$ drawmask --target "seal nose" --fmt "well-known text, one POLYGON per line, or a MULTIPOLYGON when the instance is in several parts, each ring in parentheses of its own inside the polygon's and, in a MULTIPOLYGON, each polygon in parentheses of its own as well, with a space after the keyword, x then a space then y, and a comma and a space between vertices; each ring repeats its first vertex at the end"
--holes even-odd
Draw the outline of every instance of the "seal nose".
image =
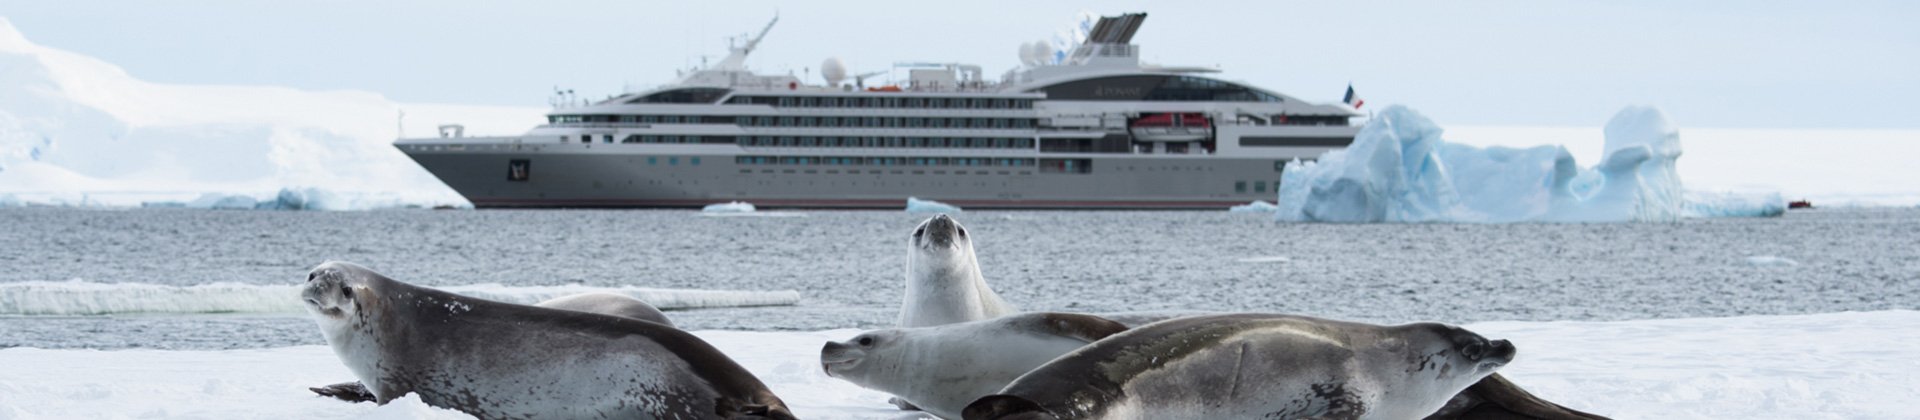
POLYGON ((1503 339, 1499 340, 1494 340, 1490 342, 1491 351, 1489 352, 1492 357, 1499 358, 1505 360, 1509 360, 1517 354, 1517 348, 1508 340, 1503 339))

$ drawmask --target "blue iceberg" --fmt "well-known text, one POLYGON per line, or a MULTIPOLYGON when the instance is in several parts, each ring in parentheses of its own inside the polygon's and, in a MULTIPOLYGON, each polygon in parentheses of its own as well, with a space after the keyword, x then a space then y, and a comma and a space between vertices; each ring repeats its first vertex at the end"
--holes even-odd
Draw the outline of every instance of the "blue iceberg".
POLYGON ((1779 215, 1748 211, 1753 205, 1745 200, 1689 203, 1675 166, 1681 152, 1678 132, 1659 109, 1637 106, 1621 110, 1605 127, 1605 157, 1594 167, 1582 169, 1564 147, 1552 145, 1527 148, 1488 147, 1484 148, 1446 142, 1438 125, 1409 108, 1393 105, 1371 120, 1347 149, 1328 152, 1314 162, 1293 162, 1283 176, 1277 199, 1276 220, 1303 222, 1468 222, 1472 223, 1673 221, 1692 215, 1779 215))

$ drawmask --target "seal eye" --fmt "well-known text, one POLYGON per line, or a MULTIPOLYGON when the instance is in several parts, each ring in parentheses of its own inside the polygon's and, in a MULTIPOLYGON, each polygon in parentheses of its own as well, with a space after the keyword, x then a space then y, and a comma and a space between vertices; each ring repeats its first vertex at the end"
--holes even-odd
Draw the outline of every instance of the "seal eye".
POLYGON ((925 229, 924 225, 915 230, 912 237, 918 238, 924 235, 925 229))
POLYGON ((861 337, 858 341, 859 345, 864 346, 871 346, 873 341, 872 337, 861 337))
POLYGON ((341 289, 341 294, 344 299, 350 300, 354 297, 350 287, 343 286, 341 289))
POLYGON ((962 227, 958 228, 957 229, 957 233, 961 236, 967 236, 967 231, 962 227))

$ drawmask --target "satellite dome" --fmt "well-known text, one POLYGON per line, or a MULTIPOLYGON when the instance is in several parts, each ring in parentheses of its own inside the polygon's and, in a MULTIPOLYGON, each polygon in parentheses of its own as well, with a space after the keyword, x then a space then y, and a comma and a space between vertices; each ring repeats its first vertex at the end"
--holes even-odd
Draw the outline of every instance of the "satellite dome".
POLYGON ((847 71, 844 63, 839 57, 830 57, 823 62, 821 66, 821 74, 829 86, 838 86, 847 76, 847 71))

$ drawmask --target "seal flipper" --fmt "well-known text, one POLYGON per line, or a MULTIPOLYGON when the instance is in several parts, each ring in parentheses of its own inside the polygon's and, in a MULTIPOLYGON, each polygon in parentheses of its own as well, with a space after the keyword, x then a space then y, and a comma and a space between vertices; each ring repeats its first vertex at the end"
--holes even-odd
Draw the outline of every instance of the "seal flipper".
POLYGON ((348 382, 318 387, 309 387, 311 391, 319 395, 338 399, 349 402, 377 402, 377 397, 360 382, 348 382))
POLYGON ((1496 372, 1463 391, 1438 412, 1427 417, 1426 420, 1506 420, 1510 419, 1561 420, 1609 420, 1605 417, 1583 412, 1546 401, 1525 391, 1496 372))
POLYGON ((924 411, 923 409, 904 399, 897 397, 891 397, 888 402, 894 405, 899 409, 905 411, 924 411))
POLYGON ((1055 420, 1059 417, 1047 412, 1038 404, 1030 400, 1012 395, 998 394, 980 398, 971 403, 962 411, 963 420, 1055 420))

